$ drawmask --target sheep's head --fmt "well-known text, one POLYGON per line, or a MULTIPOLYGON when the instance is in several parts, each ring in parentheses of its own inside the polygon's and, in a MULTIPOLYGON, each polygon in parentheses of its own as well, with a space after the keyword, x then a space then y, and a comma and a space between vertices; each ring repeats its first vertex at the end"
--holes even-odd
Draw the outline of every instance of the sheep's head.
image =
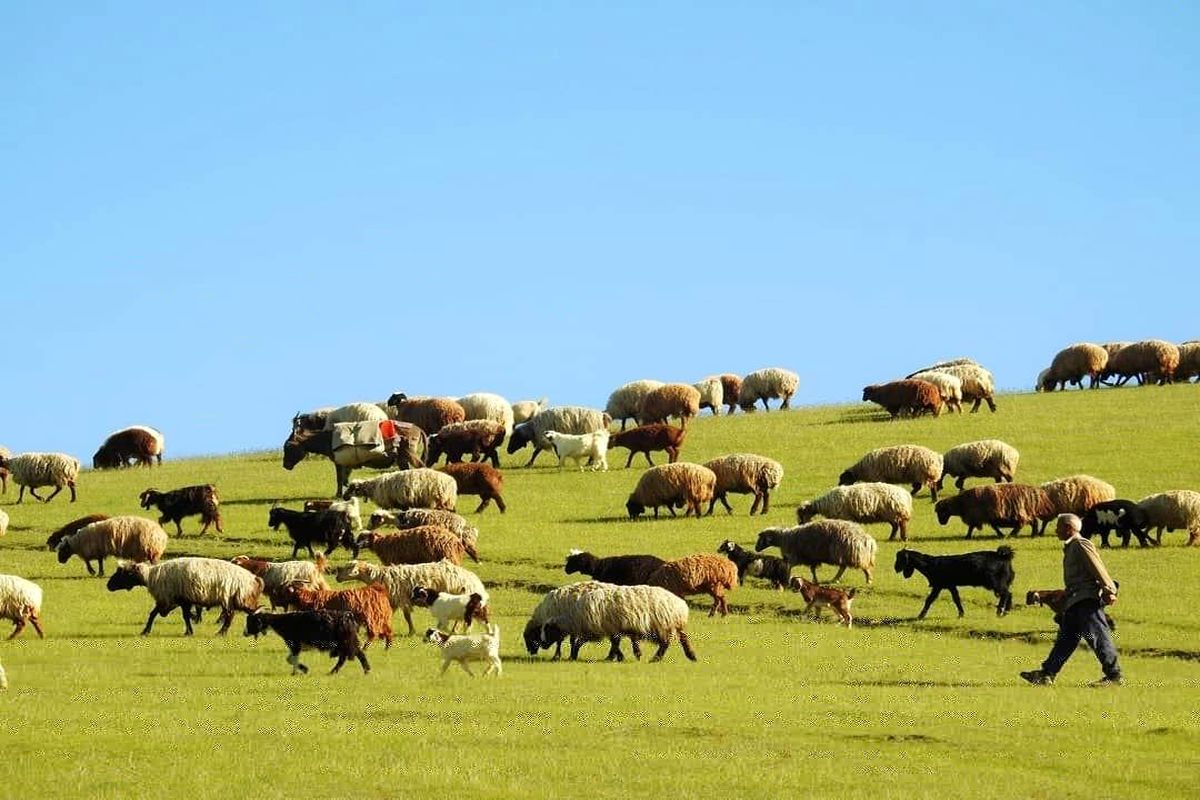
POLYGON ((367 497, 367 493, 364 482, 360 480, 352 480, 347 483, 342 495, 342 499, 347 501, 355 497, 367 497))
POLYGON ((59 542, 56 549, 58 563, 63 564, 67 563, 73 554, 71 548, 71 541, 69 537, 59 542))
POLYGON ((256 611, 246 615, 246 626, 244 636, 257 638, 258 636, 266 633, 268 628, 267 622, 269 618, 267 613, 260 611, 256 611))
POLYGON ((523 636, 526 648, 530 656, 536 656, 541 648, 540 633, 540 627, 535 621, 530 620, 527 624, 524 630, 523 636))
POLYGON ((107 590, 111 592, 122 590, 130 590, 137 586, 145 585, 144 577, 136 564, 120 564, 117 569, 109 579, 106 585, 107 590))
POLYGON ((635 519, 645 512, 645 506, 631 495, 626 504, 627 511, 631 519, 635 519))
POLYGON ((843 486, 853 485, 858 480, 852 470, 846 470, 839 476, 838 485, 843 486))
POLYGON ((566 574, 573 574, 581 572, 589 573, 595 557, 589 553, 577 549, 573 549, 569 553, 564 565, 564 570, 566 574))
POLYGON ((529 423, 523 423, 514 427, 506 448, 508 454, 514 454, 523 448, 532 441, 533 430, 529 423))
POLYGON ((428 607, 437 599, 439 592, 422 586, 418 586, 413 588, 411 595, 411 600, 415 606, 428 607))
POLYGON ((386 404, 389 406, 398 406, 406 402, 408 399, 406 394, 402 392, 395 392, 389 396, 386 404))
POLYGON ((937 502, 935 506, 935 511, 939 524, 943 526, 947 525, 951 517, 956 513, 957 502, 957 498, 962 496, 958 496, 944 499, 937 502))
POLYGON ((874 391, 878 388, 874 385, 863 387, 862 398, 863 401, 869 401, 873 398, 874 391))
POLYGON ((812 503, 802 503, 797 509, 797 522, 800 524, 804 524, 810 521, 816 516, 816 512, 812 507, 812 503))
POLYGON ((121 467, 122 463, 114 449, 110 447, 106 444, 97 450, 93 457, 93 469, 112 469, 121 467))
POLYGON ((335 570, 335 577, 337 581, 344 582, 362 577, 364 563, 356 560, 353 560, 335 570))
POLYGON ((140 504, 141 509, 150 509, 152 505, 158 501, 160 494, 155 488, 148 488, 139 495, 140 504))
POLYGON ((777 544, 777 535, 780 529, 774 528, 769 528, 760 532, 756 541, 755 552, 761 552, 767 548, 777 544))
POLYGON ((723 540, 718 547, 716 552, 725 554, 729 554, 735 552, 738 546, 731 540, 723 540))
POLYGON ((907 579, 911 577, 915 568, 908 551, 904 549, 897 551, 894 567, 894 571, 898 573, 903 573, 903 577, 907 579))
POLYGON ((283 513, 284 509, 280 507, 274 507, 269 510, 268 526, 273 530, 278 530, 279 526, 282 524, 284 515, 283 513))
POLYGON ((487 625, 490 623, 490 616, 488 608, 484 601, 483 596, 478 593, 471 593, 464 611, 464 622, 469 627, 473 620, 478 620, 487 625))

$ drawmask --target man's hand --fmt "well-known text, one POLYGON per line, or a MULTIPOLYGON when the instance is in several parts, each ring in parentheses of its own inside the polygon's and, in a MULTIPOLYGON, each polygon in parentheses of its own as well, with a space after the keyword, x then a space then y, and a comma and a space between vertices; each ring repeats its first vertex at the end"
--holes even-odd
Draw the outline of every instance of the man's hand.
POLYGON ((1117 594, 1105 588, 1101 593, 1101 597, 1102 601, 1105 606, 1111 606, 1117 602, 1117 594))

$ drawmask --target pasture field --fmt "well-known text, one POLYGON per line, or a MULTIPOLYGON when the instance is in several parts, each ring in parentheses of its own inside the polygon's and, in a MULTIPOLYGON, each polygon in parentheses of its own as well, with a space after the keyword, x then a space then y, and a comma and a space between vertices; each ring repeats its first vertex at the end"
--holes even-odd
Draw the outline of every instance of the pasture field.
MULTIPOLYGON (((706 598, 693 598, 689 631, 700 660, 690 664, 675 645, 662 663, 604 663, 605 644, 587 645, 580 664, 527 658, 519 633, 542 592, 568 581, 560 566, 570 547, 601 553, 650 552, 669 558, 713 549, 726 536, 749 546, 765 525, 794 524, 794 506, 833 485, 839 473, 869 448, 912 441, 940 450, 976 438, 1001 437, 1022 451, 1017 481, 1030 483, 1082 472, 1107 479, 1123 498, 1200 485, 1200 385, 1001 396, 999 411, 885 422, 864 406, 821 407, 694 421, 682 458, 691 462, 741 450, 782 460, 787 474, 767 517, 748 518, 749 497, 733 496, 734 516, 628 521, 622 504, 643 468, 623 469, 625 450, 613 451, 608 474, 559 473, 545 453, 534 470, 519 469, 529 451, 505 458, 507 515, 490 509, 478 518, 482 564, 467 564, 487 582, 503 636, 504 677, 472 680, 456 669, 439 679, 437 653, 415 638, 367 650, 374 670, 365 678, 355 663, 330 678, 326 656, 306 653, 311 674, 292 677, 279 638, 244 639, 240 614, 228 638, 216 638, 213 612, 187 640, 177 611, 139 638, 151 601, 144 589, 112 594, 75 559, 61 567, 43 545, 49 531, 85 512, 136 513, 139 491, 213 481, 221 491, 226 534, 200 537, 193 517, 167 554, 289 556, 285 534, 266 529, 268 507, 332 493, 332 466, 314 458, 285 473, 278 452, 171 461, 160 468, 82 474, 78 503, 16 504, 13 487, 0 501, 13 520, 0 546, 0 573, 20 573, 44 586, 45 641, 28 632, 0 647, 12 688, 0 695, 0 797, 318 797, 471 796, 872 797, 1179 797, 1194 791, 1200 752, 1200 548, 1184 548, 1185 533, 1165 534, 1162 548, 1103 551, 1123 590, 1113 613, 1127 684, 1121 689, 1086 689, 1101 673, 1090 652, 1077 652, 1053 688, 1030 687, 1016 673, 1040 665, 1056 630, 1048 610, 1021 606, 1025 590, 1061 585, 1060 545, 1053 536, 1014 539, 1017 607, 1003 619, 993 615, 994 598, 983 590, 964 589, 965 618, 942 596, 923 622, 913 620, 928 587, 918 574, 906 582, 891 569, 898 543, 886 541, 887 526, 870 526, 881 545, 874 587, 848 571, 843 583, 860 587, 854 630, 801 617, 801 598, 753 583, 732 593, 730 617, 708 619, 706 598)), ((990 534, 965 543, 961 524, 939 527, 923 491, 911 527, 911 547, 938 554, 996 547, 990 534)))

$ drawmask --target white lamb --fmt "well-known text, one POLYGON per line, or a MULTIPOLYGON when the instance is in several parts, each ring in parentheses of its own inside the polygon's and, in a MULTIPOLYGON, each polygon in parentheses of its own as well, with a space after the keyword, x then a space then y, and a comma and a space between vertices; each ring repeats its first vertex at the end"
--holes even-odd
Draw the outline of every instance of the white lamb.
POLYGON ((474 674, 467 665, 468 661, 486 662, 487 666, 483 673, 484 677, 493 672, 498 678, 502 673, 502 665, 499 652, 500 646, 500 630, 498 625, 488 625, 488 632, 481 634, 450 635, 433 628, 426 630, 425 640, 439 647, 442 653, 443 663, 439 674, 444 676, 451 662, 456 662, 473 678, 474 674))
POLYGON ((568 434, 551 430, 544 433, 544 437, 550 444, 559 460, 559 469, 563 470, 565 459, 573 459, 580 470, 584 470, 586 461, 591 461, 593 470, 608 471, 606 455, 608 448, 609 432, 604 430, 583 434, 568 434))

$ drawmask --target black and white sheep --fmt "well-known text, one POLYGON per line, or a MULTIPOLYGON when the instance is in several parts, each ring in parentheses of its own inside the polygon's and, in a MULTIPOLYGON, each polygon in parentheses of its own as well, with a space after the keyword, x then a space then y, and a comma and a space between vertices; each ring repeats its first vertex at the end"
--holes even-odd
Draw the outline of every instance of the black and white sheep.
POLYGON ((931 590, 917 619, 923 619, 934 601, 943 589, 948 590, 961 618, 965 614, 958 591, 960 586, 976 586, 989 589, 998 597, 997 615, 1002 616, 1013 607, 1011 588, 1015 575, 1012 564, 1014 553, 1010 547, 1002 546, 995 551, 978 551, 964 554, 944 556, 931 556, 910 550, 901 550, 897 552, 894 569, 907 579, 916 571, 924 575, 929 582, 931 590))
POLYGON ((731 540, 725 540, 717 547, 717 552, 725 554, 736 566, 738 580, 743 583, 746 576, 757 577, 768 581, 778 590, 784 589, 789 583, 791 566, 784 558, 757 553, 746 549, 731 540))
POLYGON ((1128 547, 1131 536, 1136 536, 1140 546, 1145 547, 1149 544, 1148 529, 1150 525, 1149 516, 1132 500, 1116 499, 1093 505, 1081 518, 1082 525, 1081 534, 1089 540, 1098 533, 1101 537, 1102 547, 1110 547, 1109 538, 1114 529, 1122 538, 1122 547, 1128 547))
POLYGON ((130 590, 137 586, 146 586, 155 602, 141 635, 149 635, 156 617, 166 617, 173 608, 180 607, 183 615, 186 635, 193 635, 193 609, 221 607, 219 636, 225 634, 230 626, 236 611, 255 612, 264 583, 260 578, 229 562, 214 558, 182 557, 155 564, 122 564, 106 583, 108 591, 130 590))
POLYGON ((789 528, 772 527, 762 530, 758 536, 755 549, 760 552, 769 547, 778 547, 782 556, 791 566, 804 565, 810 568, 814 582, 818 582, 816 567, 824 563, 839 567, 833 582, 839 581, 847 567, 862 570, 869 585, 872 581, 878 544, 859 524, 843 520, 825 519, 789 528))

